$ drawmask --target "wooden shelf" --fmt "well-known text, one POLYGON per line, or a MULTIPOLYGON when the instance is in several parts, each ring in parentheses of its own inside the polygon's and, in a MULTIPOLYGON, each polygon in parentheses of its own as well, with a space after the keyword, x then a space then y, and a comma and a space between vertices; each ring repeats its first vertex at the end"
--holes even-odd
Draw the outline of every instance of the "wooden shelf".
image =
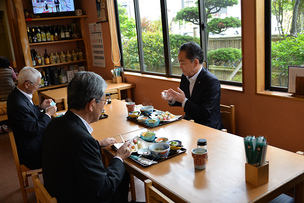
POLYGON ((85 59, 81 60, 74 61, 62 63, 51 64, 47 65, 35 66, 33 67, 35 68, 38 69, 36 68, 41 68, 54 66, 58 66, 72 64, 83 62, 87 62, 86 61, 85 59))
POLYGON ((50 85, 45 87, 39 88, 38 91, 42 91, 52 89, 63 87, 65 87, 69 84, 67 83, 63 84, 55 85, 50 85))
POLYGON ((45 42, 33 43, 29 43, 30 46, 43 45, 57 44, 62 43, 66 43, 78 41, 83 41, 83 38, 79 38, 77 39, 61 40, 55 41, 45 42))
POLYGON ((55 17, 39 18, 30 18, 24 19, 28 22, 43 21, 58 20, 70 19, 85 18, 88 16, 86 15, 82 15, 80 16, 67 16, 55 17))

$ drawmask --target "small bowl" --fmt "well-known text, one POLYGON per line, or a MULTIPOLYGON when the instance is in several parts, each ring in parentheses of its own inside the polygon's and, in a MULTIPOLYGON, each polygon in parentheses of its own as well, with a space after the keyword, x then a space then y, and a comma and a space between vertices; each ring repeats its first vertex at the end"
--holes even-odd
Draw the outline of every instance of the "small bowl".
POLYGON ((154 142, 159 143, 167 143, 168 142, 168 138, 164 137, 160 137, 154 140, 156 141, 154 142))
POLYGON ((138 122, 143 123, 145 123, 148 118, 147 116, 140 116, 137 118, 138 122))
POLYGON ((182 142, 179 140, 172 140, 167 143, 170 145, 170 149, 173 150, 180 150, 183 146, 182 147, 182 142))
POLYGON ((142 114, 146 116, 150 116, 153 112, 154 107, 152 106, 142 106, 140 110, 142 114))
POLYGON ((129 113, 129 117, 134 118, 138 118, 140 116, 140 112, 137 111, 133 111, 129 113))
POLYGON ((158 118, 149 118, 146 120, 146 124, 151 127, 153 127, 159 125, 160 121, 158 118))
POLYGON ((140 134, 140 138, 145 141, 151 142, 155 140, 155 132, 149 131, 145 131, 147 132, 143 132, 140 134))
POLYGON ((158 159, 167 158, 169 154, 170 150, 170 145, 166 143, 155 143, 149 146, 149 150, 151 151, 151 155, 156 159, 158 159))

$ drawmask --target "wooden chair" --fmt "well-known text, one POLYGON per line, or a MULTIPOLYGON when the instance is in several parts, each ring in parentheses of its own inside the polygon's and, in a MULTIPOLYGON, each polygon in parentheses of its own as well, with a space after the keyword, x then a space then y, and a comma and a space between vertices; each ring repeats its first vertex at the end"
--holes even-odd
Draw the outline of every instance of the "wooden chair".
POLYGON ((34 187, 30 187, 29 184, 28 177, 29 177, 34 173, 42 173, 42 169, 32 170, 28 168, 24 165, 20 165, 19 158, 17 151, 17 148, 13 132, 11 132, 13 131, 9 132, 9 136, 12 149, 16 167, 17 173, 19 180, 21 190, 23 198, 24 203, 27 203, 28 201, 27 197, 27 193, 34 192, 34 187))
POLYGON ((34 186, 37 202, 38 203, 57 203, 57 199, 55 197, 51 197, 50 195, 44 186, 39 179, 38 174, 39 173, 33 173, 32 176, 34 186))
POLYGON ((67 111, 68 109, 68 107, 67 98, 64 98, 63 101, 64 106, 64 110, 67 111))
POLYGON ((222 131, 227 132, 234 134, 235 134, 235 106, 233 105, 229 105, 229 106, 221 104, 220 103, 220 108, 222 121, 225 129, 222 129, 222 131))
POLYGON ((144 181, 145 189, 145 193, 146 203, 160 203, 158 202, 167 203, 172 203, 174 202, 165 195, 157 189, 152 185, 152 181, 149 179, 148 179, 144 181))

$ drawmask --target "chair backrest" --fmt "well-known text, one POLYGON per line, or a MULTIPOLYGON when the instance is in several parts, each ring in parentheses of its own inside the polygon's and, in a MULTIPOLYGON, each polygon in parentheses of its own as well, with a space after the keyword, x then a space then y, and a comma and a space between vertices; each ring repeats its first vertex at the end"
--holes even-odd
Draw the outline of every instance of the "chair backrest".
POLYGON ((233 105, 226 105, 220 104, 220 106, 221 116, 224 128, 230 133, 235 134, 235 106, 233 105))
POLYGON ((158 202, 167 203, 172 203, 174 202, 165 195, 157 189, 152 185, 152 181, 149 179, 148 179, 144 181, 145 187, 145 191, 146 203, 160 203, 158 202))
POLYGON ((16 168, 17 173, 19 181, 22 194, 24 203, 26 203, 28 202, 26 193, 33 192, 34 192, 34 188, 33 187, 29 187, 28 177, 31 176, 32 173, 42 173, 42 169, 32 170, 28 168, 24 165, 20 165, 19 157, 18 155, 17 148, 13 132, 9 132, 9 136, 12 150, 16 168))
POLYGON ((44 186, 39 179, 38 174, 33 172, 32 177, 34 185, 35 191, 37 202, 38 203, 57 203, 57 199, 55 197, 51 197, 50 195, 44 186))

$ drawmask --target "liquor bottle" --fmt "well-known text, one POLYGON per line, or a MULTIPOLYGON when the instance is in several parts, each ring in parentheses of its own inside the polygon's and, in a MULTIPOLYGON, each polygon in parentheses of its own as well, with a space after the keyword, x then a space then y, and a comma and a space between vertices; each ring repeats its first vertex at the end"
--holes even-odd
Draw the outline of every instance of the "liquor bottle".
POLYGON ((56 59, 56 63, 60 63, 60 57, 57 51, 55 55, 56 59))
POLYGON ((46 37, 48 42, 52 41, 51 40, 50 26, 46 26, 46 37))
POLYGON ((51 41, 55 41, 55 33, 54 29, 55 29, 54 25, 52 26, 50 26, 50 32, 51 36, 50 34, 51 40, 51 41))
POLYGON ((78 54, 78 59, 81 60, 83 60, 83 53, 80 48, 78 54))
POLYGON ((57 26, 57 30, 58 36, 58 40, 61 40, 61 28, 58 24, 57 26))
POLYGON ((65 40, 65 35, 64 28, 65 27, 61 26, 61 30, 60 34, 61 40, 65 40))
POLYGON ((41 55, 38 53, 37 52, 36 60, 36 64, 40 66, 41 65, 42 65, 41 55))
POLYGON ((67 78, 66 71, 62 68, 60 69, 59 80, 61 84, 67 83, 67 78))
POLYGON ((37 38, 36 31, 34 27, 32 27, 32 37, 33 43, 37 43, 37 38))
POLYGON ((44 79, 43 72, 45 71, 41 71, 41 76, 42 74, 41 81, 41 87, 44 87, 44 79))
POLYGON ((45 27, 41 27, 41 40, 42 42, 46 42, 46 38, 45 27))
POLYGON ((68 26, 66 25, 64 30, 65 34, 65 39, 70 39, 70 32, 68 26))
POLYGON ((40 28, 38 25, 36 29, 37 31, 37 35, 36 33, 37 38, 37 42, 41 42, 41 33, 40 28))
POLYGON ((44 86, 48 86, 49 84, 48 78, 49 78, 47 74, 48 74, 48 72, 46 73, 44 70, 43 72, 44 86))
POLYGON ((54 40, 57 41, 59 40, 59 35, 58 31, 57 26, 54 26, 54 40))
POLYGON ((29 43, 33 43, 32 36, 31 29, 32 28, 28 27, 27 28, 28 39, 29 43))
POLYGON ((48 65, 50 64, 50 59, 48 53, 47 55, 47 51, 45 48, 44 61, 45 59, 45 64, 48 65))
POLYGON ((72 55, 68 52, 70 51, 67 51, 66 56, 66 62, 68 62, 72 61, 72 55))
POLYGON ((56 57, 57 56, 53 55, 53 53, 50 53, 50 60, 51 64, 56 64, 57 60, 56 62, 56 57))
POLYGON ((41 65, 45 65, 45 60, 43 55, 41 53, 41 65))
POLYGON ((61 51, 60 56, 60 62, 62 63, 66 62, 66 57, 64 53, 62 52, 64 51, 61 51))
POLYGON ((31 54, 33 66, 36 66, 36 61, 33 53, 31 54))
POLYGON ((71 53, 72 57, 72 61, 77 61, 77 55, 73 49, 72 51, 72 55, 71 53))

